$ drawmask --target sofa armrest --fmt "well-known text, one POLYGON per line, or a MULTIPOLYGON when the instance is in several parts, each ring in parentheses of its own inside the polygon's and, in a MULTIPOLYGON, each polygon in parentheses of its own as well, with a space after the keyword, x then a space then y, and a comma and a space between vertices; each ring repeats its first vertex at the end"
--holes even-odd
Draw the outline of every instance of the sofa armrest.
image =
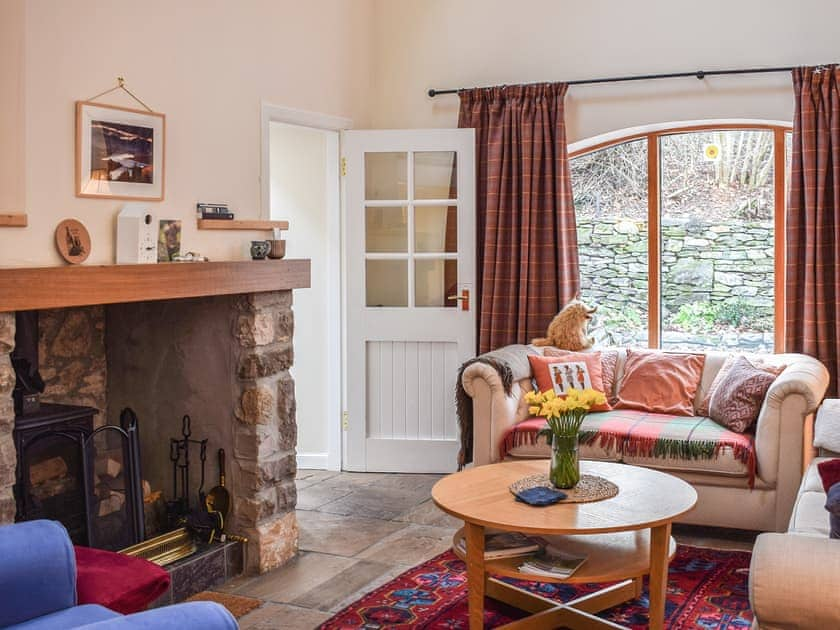
POLYGON ((758 477, 769 486, 776 489, 776 509, 775 530, 785 532, 805 464, 804 454, 806 438, 810 440, 811 425, 810 421, 828 386, 828 373, 822 363, 810 356, 799 354, 782 354, 766 357, 767 362, 787 366, 773 383, 767 393, 756 424, 755 441, 758 477))
POLYGON ((805 402, 807 413, 811 413, 815 411, 821 402, 828 387, 829 377, 828 371, 820 361, 810 356, 802 354, 777 354, 768 358, 768 363, 786 366, 784 370, 773 383, 767 393, 767 404, 772 407, 779 407, 787 396, 795 394, 801 395, 805 402))
POLYGON ((493 354, 503 359, 510 368, 513 384, 508 395, 499 373, 492 366, 479 362, 469 365, 462 374, 462 383, 464 390, 472 399, 473 417, 473 463, 477 466, 496 462, 500 460, 499 447, 502 437, 517 422, 522 393, 518 382, 531 376, 530 365, 527 356, 536 352, 525 345, 506 346, 493 354))
POLYGON ((753 551, 750 570, 749 591, 750 603, 760 628, 840 628, 840 608, 835 605, 837 594, 840 590, 840 542, 828 538, 791 534, 766 533, 758 536, 753 551))
POLYGON ((17 624, 33 618, 76 606, 76 569, 74 551, 67 532, 59 522, 45 520, 34 520, 0 527, 0 627, 17 624))

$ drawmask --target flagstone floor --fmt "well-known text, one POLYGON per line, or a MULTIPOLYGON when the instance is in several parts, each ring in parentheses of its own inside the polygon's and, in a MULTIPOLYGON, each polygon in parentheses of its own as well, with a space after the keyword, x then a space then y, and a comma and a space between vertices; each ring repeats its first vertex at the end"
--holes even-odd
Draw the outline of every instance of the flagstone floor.
MULTIPOLYGON (((446 550, 460 523, 437 509, 430 499, 431 488, 441 475, 342 473, 300 470, 298 474, 298 520, 300 528, 300 553, 296 558, 276 571, 258 577, 242 577, 229 582, 220 590, 263 600, 263 606, 239 620, 242 630, 308 630, 316 627, 346 605, 413 566, 446 550)), ((675 525, 674 535, 680 543, 719 548, 751 550, 756 533, 675 525)))

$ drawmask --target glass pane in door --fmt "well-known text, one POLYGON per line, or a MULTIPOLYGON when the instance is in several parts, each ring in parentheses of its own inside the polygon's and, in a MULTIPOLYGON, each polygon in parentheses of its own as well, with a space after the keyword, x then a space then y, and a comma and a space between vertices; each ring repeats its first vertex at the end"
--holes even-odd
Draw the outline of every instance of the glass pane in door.
POLYGON ((415 251, 422 253, 457 253, 457 206, 448 207, 436 206, 415 206, 415 251))
POLYGON ((366 260, 366 306, 371 307, 408 307, 408 260, 366 260))
POLYGON ((406 200, 408 191, 407 178, 407 154, 403 152, 366 152, 365 157, 365 200, 406 200))
POLYGON ((450 151, 434 151, 432 152, 414 152, 414 199, 457 199, 457 153, 450 151))
POLYGON ((365 246, 367 253, 404 253, 408 251, 408 240, 407 207, 367 207, 365 211, 365 235, 366 241, 365 246))
POLYGON ((454 296, 457 292, 458 287, 457 272, 457 260, 429 259, 415 259, 415 307, 454 307, 458 305, 458 300, 448 300, 447 296, 454 296))

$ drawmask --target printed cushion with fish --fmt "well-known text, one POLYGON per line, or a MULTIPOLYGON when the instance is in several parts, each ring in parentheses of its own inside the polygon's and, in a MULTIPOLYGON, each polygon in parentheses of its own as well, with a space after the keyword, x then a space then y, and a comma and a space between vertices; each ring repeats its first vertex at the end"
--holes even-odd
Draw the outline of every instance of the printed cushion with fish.
MULTIPOLYGON (((601 352, 569 352, 561 357, 547 357, 539 355, 528 355, 529 360, 533 374, 540 392, 552 390, 559 395, 565 395, 569 388, 583 389, 590 388, 606 394, 603 382, 601 356, 601 352)), ((592 406, 591 411, 607 411, 611 409, 608 402, 601 405, 592 406)))

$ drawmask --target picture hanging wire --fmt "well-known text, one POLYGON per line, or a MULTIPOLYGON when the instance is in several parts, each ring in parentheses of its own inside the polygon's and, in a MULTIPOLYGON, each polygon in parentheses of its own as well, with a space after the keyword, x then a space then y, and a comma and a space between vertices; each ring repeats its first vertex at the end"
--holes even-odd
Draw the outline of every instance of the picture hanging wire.
POLYGON ((132 98, 141 105, 148 111, 154 113, 154 110, 132 92, 125 86, 125 79, 121 76, 117 76, 117 85, 86 100, 94 101, 110 93, 120 89, 127 93, 132 98))

